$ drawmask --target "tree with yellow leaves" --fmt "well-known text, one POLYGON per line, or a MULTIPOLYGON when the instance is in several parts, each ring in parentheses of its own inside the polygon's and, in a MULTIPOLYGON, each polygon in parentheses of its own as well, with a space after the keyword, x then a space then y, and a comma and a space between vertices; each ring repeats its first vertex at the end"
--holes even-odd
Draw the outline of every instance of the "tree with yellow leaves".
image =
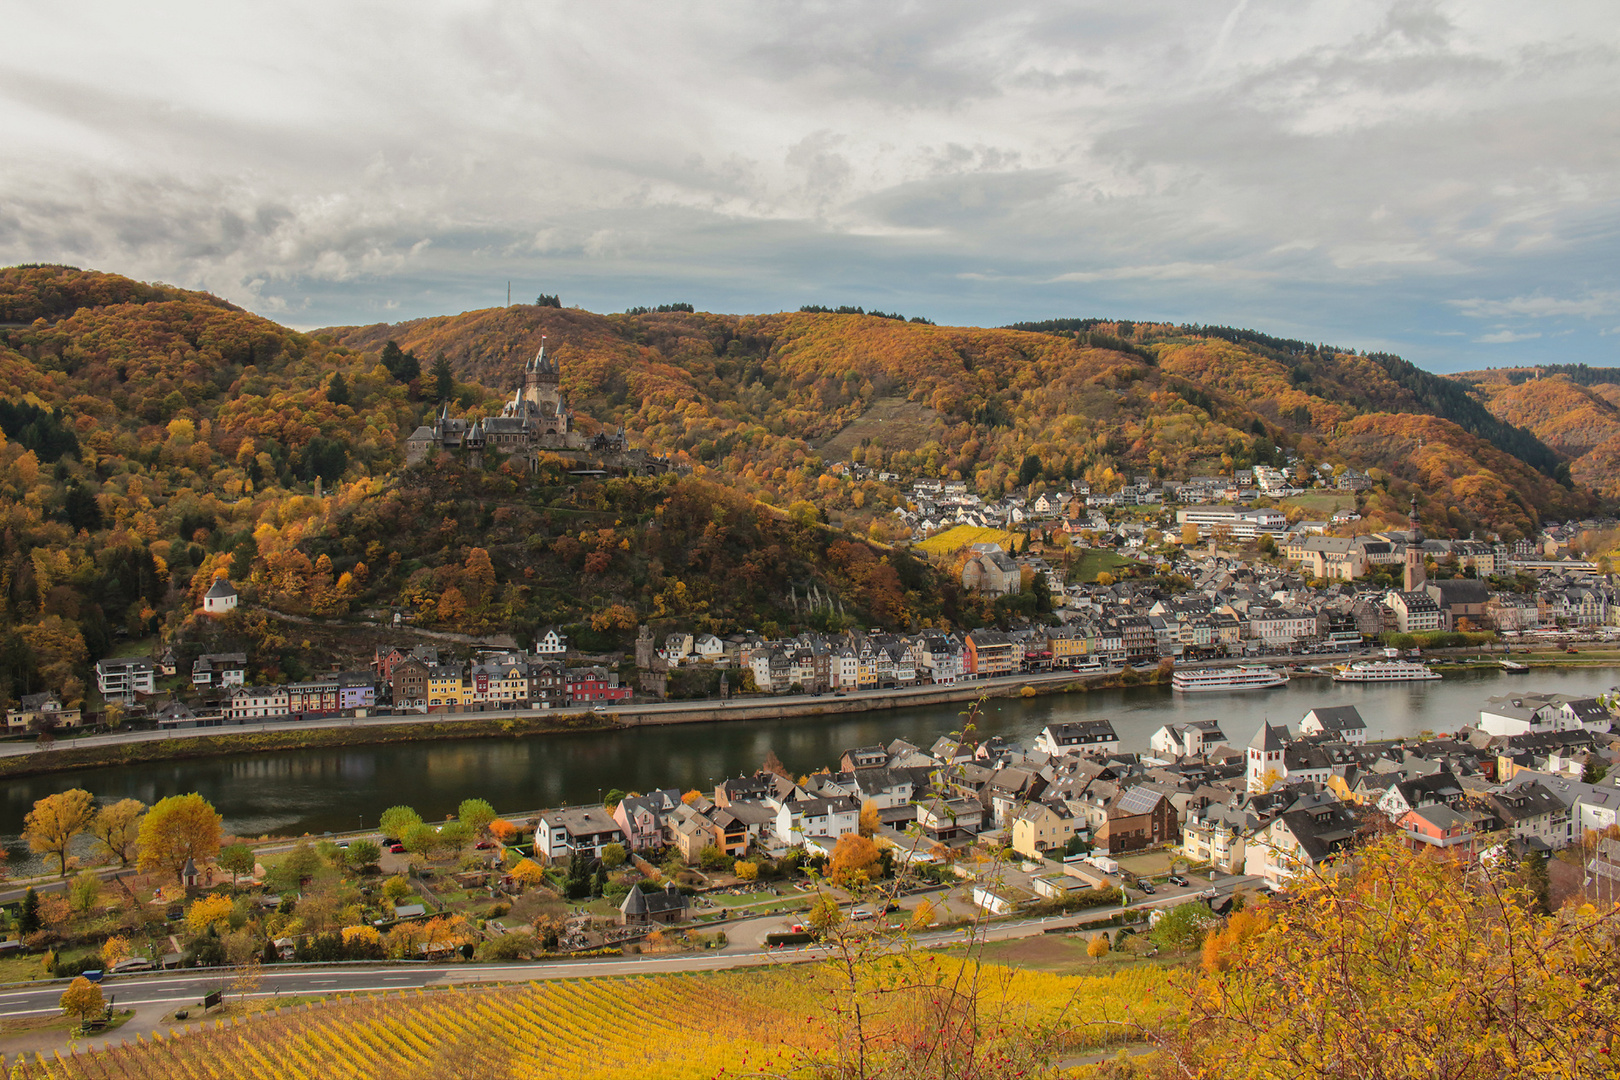
POLYGON ((186 913, 187 928, 197 935, 202 935, 214 926, 228 921, 233 911, 233 904, 229 896, 214 894, 202 897, 192 903, 186 913))
POLYGON ((872 800, 865 800, 860 809, 858 823, 858 832, 860 836, 868 838, 875 836, 882 826, 878 808, 872 800))
POLYGON ((546 876, 543 868, 531 859, 523 858, 511 869, 511 877, 525 889, 545 882, 546 876))
POLYGON ((200 864, 217 856, 220 848, 221 817, 199 793, 166 797, 153 806, 142 819, 138 833, 139 854, 138 865, 141 870, 168 870, 178 879, 188 859, 200 864))
POLYGON ((95 812, 93 796, 87 791, 75 788, 48 796, 36 801, 33 808, 25 818, 23 834, 33 852, 55 858, 61 876, 65 879, 70 862, 67 851, 73 840, 89 827, 95 812))
POLYGON ((1484 868, 1410 852, 1395 838, 1383 838, 1350 857, 1343 865, 1296 877, 1287 906, 1268 906, 1241 929, 1240 948, 1216 948, 1216 971, 1193 977, 1185 1034, 1165 1039, 1161 1045, 1177 1074, 1221 1078, 1305 1076, 1320 1078, 1407 1077, 1609 1077, 1620 1048, 1620 986, 1614 978, 1614 947, 1620 936, 1620 907, 1582 907, 1539 916, 1514 867, 1484 868))
POLYGON ((99 950, 102 962, 106 968, 111 969, 124 959, 128 959, 133 954, 127 938, 119 935, 115 935, 106 939, 99 950))
POLYGON ((1111 947, 1107 934, 1099 933, 1092 937, 1086 948, 1087 955, 1094 960, 1099 960, 1110 952, 1111 947))
POLYGON ((74 978, 60 998, 60 1008, 64 1014, 78 1016, 82 1025, 93 1015, 99 1014, 105 1010, 105 1002, 99 986, 80 975, 74 978))

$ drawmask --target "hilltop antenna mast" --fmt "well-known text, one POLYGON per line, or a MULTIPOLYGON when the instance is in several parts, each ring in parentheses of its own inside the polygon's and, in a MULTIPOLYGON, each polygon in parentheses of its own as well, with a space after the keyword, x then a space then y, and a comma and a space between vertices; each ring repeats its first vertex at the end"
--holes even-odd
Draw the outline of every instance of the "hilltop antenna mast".
POLYGON ((507 307, 511 307, 511 283, 509 279, 507 286, 507 307))

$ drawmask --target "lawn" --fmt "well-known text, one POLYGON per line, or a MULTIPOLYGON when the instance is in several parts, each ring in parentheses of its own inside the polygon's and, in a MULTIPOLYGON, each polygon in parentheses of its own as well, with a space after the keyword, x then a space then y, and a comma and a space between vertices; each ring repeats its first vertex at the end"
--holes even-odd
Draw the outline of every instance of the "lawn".
POLYGON ((914 545, 912 550, 920 550, 932 557, 941 558, 976 543, 997 543, 1004 550, 1009 550, 1013 542, 1013 534, 1002 530, 965 525, 958 525, 930 537, 914 545))
POLYGON ((1138 564, 1133 560, 1120 556, 1116 551, 1106 548, 1077 549, 1071 561, 1066 561, 1065 565, 1069 567, 1065 580, 1075 583, 1084 582, 1094 582, 1100 573, 1107 572, 1117 575, 1121 569, 1138 564))

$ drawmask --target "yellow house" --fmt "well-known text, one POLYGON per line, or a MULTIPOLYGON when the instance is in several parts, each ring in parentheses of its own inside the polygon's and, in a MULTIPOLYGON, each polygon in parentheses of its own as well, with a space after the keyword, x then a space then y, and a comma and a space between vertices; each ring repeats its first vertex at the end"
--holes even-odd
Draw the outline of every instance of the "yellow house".
POLYGON ((1044 803, 1036 803, 1027 807, 1014 818, 1012 826, 1012 844, 1014 851, 1030 859, 1041 859, 1054 852, 1060 855, 1068 841, 1075 833, 1074 819, 1065 812, 1061 812, 1044 803))
POLYGON ((1073 627, 1064 627, 1047 633, 1047 646, 1052 655, 1053 665, 1062 666, 1088 655, 1088 643, 1083 632, 1073 627))
POLYGON ((429 708, 442 710, 462 708, 464 699, 464 673, 462 667, 456 664, 441 664, 428 667, 427 684, 427 696, 429 708))

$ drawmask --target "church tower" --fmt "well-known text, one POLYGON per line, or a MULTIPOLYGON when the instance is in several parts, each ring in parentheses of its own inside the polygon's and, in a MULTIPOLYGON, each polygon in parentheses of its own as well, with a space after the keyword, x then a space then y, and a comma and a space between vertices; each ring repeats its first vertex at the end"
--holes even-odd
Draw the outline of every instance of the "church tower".
POLYGON ((1426 572, 1422 550, 1423 535, 1418 518, 1415 495, 1414 494, 1408 522, 1409 537, 1405 551, 1404 580, 1404 591, 1412 592, 1422 588, 1426 580, 1426 572))
POLYGON ((1271 783, 1286 779, 1287 769, 1284 759, 1285 744, 1279 734, 1280 730, 1263 721, 1262 726, 1251 741, 1247 750, 1246 773, 1246 790, 1256 793, 1265 792, 1271 783))

